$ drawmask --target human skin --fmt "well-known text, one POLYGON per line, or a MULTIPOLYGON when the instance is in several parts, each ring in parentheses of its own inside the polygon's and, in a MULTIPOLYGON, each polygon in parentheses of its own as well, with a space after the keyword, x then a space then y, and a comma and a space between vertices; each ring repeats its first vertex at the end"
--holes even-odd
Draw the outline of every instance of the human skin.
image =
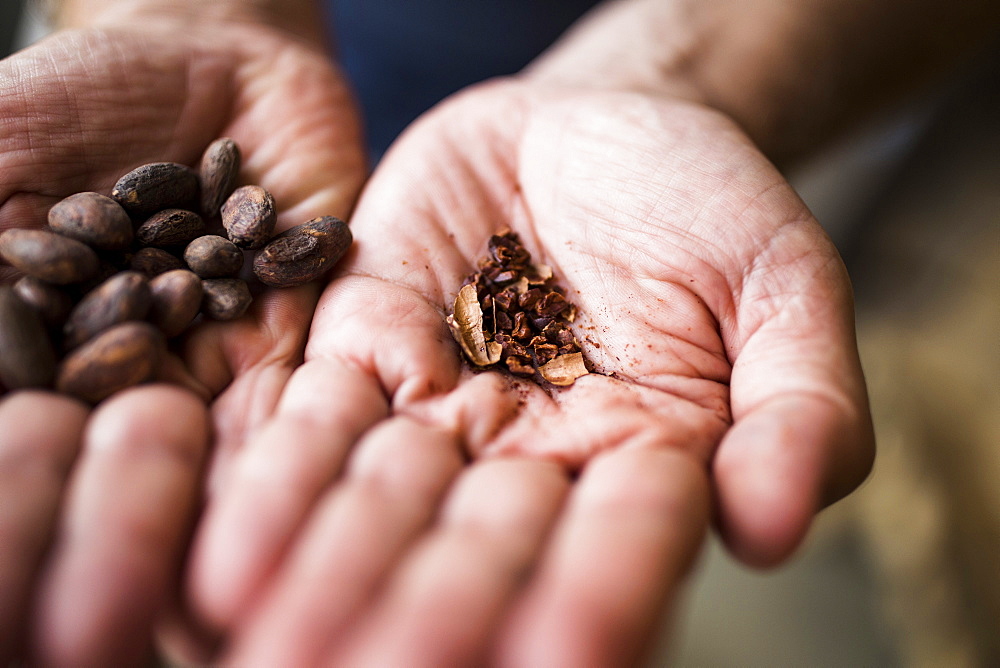
MULTIPOLYGON (((514 664, 633 660, 678 588, 712 520, 736 556, 759 566, 780 563, 800 542, 817 510, 855 487, 868 471, 873 453, 864 387, 854 345, 849 283, 836 251, 770 161, 801 154, 855 115, 860 97, 823 93, 853 91, 859 68, 830 66, 807 81, 789 62, 839 62, 837 49, 810 50, 818 16, 838 3, 676 3, 618 2, 589 21, 519 79, 474 90, 429 114, 386 156, 351 221, 358 247, 319 303, 303 366, 298 366, 314 295, 307 289, 265 297, 248 320, 207 328, 190 339, 184 362, 213 400, 209 416, 178 392, 160 400, 162 419, 182 424, 165 450, 202 443, 177 494, 189 500, 192 480, 203 474, 206 423, 214 425, 206 504, 183 585, 186 612, 203 630, 226 641, 215 660, 400 659, 433 664, 485 657, 514 664), (597 372, 554 396, 491 373, 472 375, 463 367, 443 323, 444 311, 493 230, 509 224, 575 295, 586 352, 597 372)), ((254 127, 304 133, 298 160, 321 159, 313 170, 281 169, 284 141, 265 152, 250 139, 250 175, 282 200, 281 175, 320 175, 286 196, 298 218, 349 210, 360 177, 339 196, 328 191, 343 145, 312 133, 354 127, 350 118, 321 116, 321 109, 344 109, 341 85, 326 72, 317 89, 334 93, 309 123, 284 124, 284 114, 254 114, 254 127)), ((33 617, 36 656, 117 658, 111 635, 93 626, 57 640, 52 628, 75 629, 71 589, 33 617)), ((55 550, 39 580, 42 592, 106 575, 92 545, 100 535, 77 529, 78 545, 55 550)), ((142 602, 157 611, 170 592, 161 582, 177 557, 147 560, 139 578, 157 593, 142 602)), ((874 25, 859 62, 878 62, 878 14, 846 21, 830 40, 855 39, 851 26, 874 25)), ((272 89, 263 63, 246 87, 279 105, 313 86, 272 89)), ((184 155, 167 135, 146 160, 184 155)), ((127 424, 139 408, 124 394, 112 415, 127 424)), ((106 29, 143 16, 94 11, 106 29)), ((127 609, 113 589, 103 593, 118 622, 127 609)), ((190 28, 191 17, 171 15, 164 26, 190 28)), ((229 133, 222 122, 194 144, 229 133)), ((348 173, 358 175, 358 149, 350 150, 348 173)), ((62 458, 79 446, 63 433, 62 458)), ((956 51, 944 49, 935 62, 954 62, 956 51)), ((142 639, 150 623, 129 619, 142 639)), ((177 550, 177 529, 162 543, 177 550)), ((175 649, 181 631, 166 629, 175 649)), ((233 20, 224 2, 218 20, 233 20)))
MULTIPOLYGON (((66 398, 38 392, 9 394, 0 400, 0 459, 3 475, 0 560, 0 662, 19 657, 34 663, 112 665, 136 663, 149 650, 154 622, 175 595, 173 584, 201 501, 210 445, 218 453, 264 416, 300 357, 318 291, 316 285, 263 294, 246 317, 237 322, 205 325, 167 367, 184 388, 157 385, 129 391, 104 403, 87 419, 89 408, 66 398)), ((241 179, 267 187, 280 203, 279 229, 321 215, 349 216, 367 170, 353 98, 316 36, 317 22, 297 32, 256 15, 186 15, 133 2, 126 12, 81 13, 94 27, 63 30, 0 62, 0 173, 0 229, 44 225, 47 208, 64 196, 87 189, 108 193, 118 177, 141 163, 166 160, 195 165, 206 145, 221 135, 239 142, 244 156, 241 179)), ((202 3, 217 13, 226 3, 202 3)))
POLYGON ((458 664, 483 660, 514 665, 614 665, 637 659, 660 611, 672 601, 710 520, 736 556, 759 567, 781 563, 799 545, 816 513, 857 486, 870 469, 874 448, 863 378, 856 354, 849 277, 828 238, 772 164, 801 156, 865 113, 960 61, 983 33, 979 15, 925 2, 912 18, 901 3, 873 9, 857 3, 617 3, 607 5, 513 82, 490 84, 444 104, 409 129, 376 171, 352 221, 359 252, 321 298, 305 359, 273 418, 233 466, 230 495, 209 510, 195 545, 188 591, 203 618, 235 633, 226 660, 290 657, 302 662, 458 664), (538 259, 553 267, 584 315, 576 328, 597 374, 553 395, 494 374, 463 370, 442 320, 463 276, 472 271, 489 235, 505 225, 520 233, 538 259), (310 442, 327 441, 260 486, 265 463, 279 458, 279 437, 301 423, 319 386, 329 395, 357 401, 353 416, 382 395, 387 420, 352 447, 334 419, 310 411, 310 442), (529 508, 503 503, 504 493, 471 482, 502 466, 521 471, 507 493, 536 500, 529 508), (235 563, 228 546, 252 527, 256 531, 235 563), (526 541, 505 550, 514 526, 528 526, 526 541), (564 472, 561 483, 546 477, 555 462, 564 472), (886 39, 882 29, 893 24, 909 28, 886 39), (928 49, 923 35, 949 33, 928 49), (372 515, 356 511, 368 498, 372 515))
POLYGON ((744 515, 759 561, 778 562, 796 545, 817 509, 855 486, 868 470, 872 444, 864 385, 855 349, 848 280, 836 251, 790 187, 733 123, 715 111, 682 100, 541 86, 521 81, 491 84, 451 101, 416 124, 388 154, 368 185, 352 222, 358 253, 321 297, 303 365, 294 373, 274 417, 247 444, 195 540, 190 585, 195 606, 210 620, 237 619, 237 644, 224 662, 294 658, 294 662, 464 664, 484 657, 514 665, 602 665, 634 660, 697 550, 714 511, 711 495, 754 508, 744 515), (582 314, 573 325, 595 372, 554 393, 496 372, 474 373, 462 365, 443 317, 490 235, 504 225, 519 233, 537 260, 551 266, 582 314), (338 396, 358 414, 378 396, 387 422, 349 449, 340 411, 319 411, 315 396, 338 396), (468 482, 505 466, 522 471, 505 493, 468 482), (411 490, 402 471, 403 444, 426 453, 412 472, 429 480, 411 490), (384 509, 427 505, 428 484, 444 508, 440 517, 384 509), (293 429, 310 436, 292 463, 282 436, 293 429), (363 493, 374 497, 375 516, 345 512, 363 493), (530 537, 509 554, 503 541, 523 524, 530 537), (278 570, 262 595, 245 587, 278 570), (241 537, 246 549, 238 556, 226 547, 241 537), (540 497, 536 505, 504 500, 540 497), (262 601, 247 617, 245 601, 262 601))

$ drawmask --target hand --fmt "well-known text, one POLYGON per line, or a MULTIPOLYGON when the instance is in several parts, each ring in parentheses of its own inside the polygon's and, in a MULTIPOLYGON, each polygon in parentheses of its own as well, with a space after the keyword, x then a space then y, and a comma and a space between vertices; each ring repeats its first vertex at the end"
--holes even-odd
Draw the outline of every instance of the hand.
POLYGON ((447 103, 416 123, 388 154, 369 183, 352 221, 357 251, 343 276, 332 281, 319 302, 303 366, 294 372, 272 416, 233 461, 225 492, 213 499, 195 542, 187 591, 200 618, 232 634, 226 662, 457 665, 484 659, 516 665, 617 665, 635 657, 654 629, 657 615, 674 597, 712 516, 734 553, 752 564, 775 564, 794 550, 818 509, 856 487, 872 463, 872 432, 854 338, 848 279, 835 249, 786 182, 727 118, 704 107, 668 97, 535 86, 527 81, 489 84, 447 103), (464 276, 473 271, 490 235, 506 225, 519 234, 537 262, 549 264, 580 312, 573 328, 595 373, 553 392, 497 372, 474 373, 462 362, 444 320, 464 276))
MULTIPOLYGON (((137 663, 149 646, 154 620, 173 595, 173 584, 200 500, 210 431, 216 433, 215 452, 221 460, 269 410, 285 380, 299 362, 318 289, 307 287, 261 294, 248 316, 233 322, 206 325, 188 341, 183 358, 190 387, 201 388, 202 400, 175 388, 156 386, 126 391, 102 404, 88 421, 86 408, 74 401, 44 393, 12 393, 0 405, 0 508, 0 664, 19 656, 43 664, 104 665, 137 663), (210 416, 203 399, 212 398, 210 416)), ((194 165, 209 142, 220 136, 234 137, 243 150, 245 179, 271 190, 281 210, 279 228, 297 224, 322 213, 347 217, 366 174, 357 118, 344 82, 320 48, 282 31, 251 24, 200 22, 183 30, 152 15, 130 24, 107 21, 101 30, 65 31, 0 62, 0 174, 0 229, 42 225, 50 205, 73 192, 92 190, 107 193, 119 176, 143 162, 169 160, 194 165)))

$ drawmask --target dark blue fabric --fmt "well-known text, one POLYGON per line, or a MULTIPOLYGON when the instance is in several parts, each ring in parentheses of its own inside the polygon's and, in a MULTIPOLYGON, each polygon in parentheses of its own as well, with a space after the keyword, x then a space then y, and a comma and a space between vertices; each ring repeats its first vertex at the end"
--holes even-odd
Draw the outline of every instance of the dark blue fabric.
POLYGON ((516 73, 553 42, 575 20, 599 0, 327 0, 327 6, 334 28, 334 37, 342 63, 356 88, 365 117, 369 143, 374 157, 380 156, 391 142, 412 120, 446 96, 470 84, 495 76, 516 73))

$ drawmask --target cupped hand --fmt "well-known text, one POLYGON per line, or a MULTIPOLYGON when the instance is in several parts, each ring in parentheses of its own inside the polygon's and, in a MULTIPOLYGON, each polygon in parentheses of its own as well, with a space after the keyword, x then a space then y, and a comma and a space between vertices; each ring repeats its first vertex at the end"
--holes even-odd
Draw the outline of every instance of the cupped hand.
POLYGON ((615 665, 635 657, 679 585, 712 519, 735 554, 754 564, 775 564, 794 550, 818 509, 856 487, 869 469, 873 447, 865 390, 855 346, 849 283, 836 250, 782 177, 727 118, 702 106, 666 97, 539 87, 519 81, 487 84, 446 103, 417 122, 390 151, 369 182, 354 217, 355 254, 319 300, 303 366, 294 372, 273 415, 231 463, 225 493, 213 499, 195 542, 187 590, 202 621, 232 634, 226 659, 234 663, 461 665, 483 659, 516 665, 615 665), (495 371, 475 372, 463 361, 444 321, 464 277, 473 272, 491 234, 506 226, 518 233, 536 262, 548 264, 579 312, 572 326, 593 371, 565 389, 548 388, 495 371))
MULTIPOLYGON (((162 385, 126 391, 100 405, 88 422, 88 408, 66 398, 38 392, 9 394, 0 404, 0 470, 5 481, 22 481, 1 486, 0 541, 0 663, 19 655, 33 662, 67 665, 129 664, 148 650, 154 619, 167 602, 199 502, 211 433, 221 460, 270 408, 292 368, 299 363, 318 288, 306 287, 260 294, 247 316, 233 322, 206 324, 188 339, 171 366, 200 395, 162 385)), ((49 206, 67 195, 89 189, 107 194, 120 175, 145 162, 173 161, 196 166, 202 151, 217 136, 233 137, 244 153, 241 180, 265 186, 279 203, 279 229, 321 215, 348 216, 366 174, 358 121, 349 90, 321 48, 289 33, 250 23, 199 22, 183 29, 149 15, 131 22, 106 20, 102 28, 60 32, 0 62, 0 229, 43 226, 49 206)))

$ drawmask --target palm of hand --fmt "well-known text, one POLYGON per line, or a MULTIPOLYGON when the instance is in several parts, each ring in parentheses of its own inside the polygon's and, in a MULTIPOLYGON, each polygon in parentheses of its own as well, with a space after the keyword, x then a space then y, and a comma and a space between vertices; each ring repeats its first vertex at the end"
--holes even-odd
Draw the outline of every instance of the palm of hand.
MULTIPOLYGON (((279 230, 321 214, 348 215, 366 173, 355 110, 348 90, 324 54, 266 28, 201 25, 188 31, 160 30, 151 22, 145 31, 108 29, 99 31, 64 32, 7 60, 0 75, 5 132, 0 161, 5 177, 0 190, 0 228, 41 226, 51 205, 68 194, 88 189, 107 193, 120 175, 144 162, 169 160, 195 166, 205 146, 217 136, 233 136, 243 149, 243 176, 271 191, 280 207, 279 230)), ((241 390, 229 385, 232 378, 298 364, 315 294, 309 289, 266 294, 244 321, 206 326, 187 344, 183 362, 212 397, 228 387, 232 396, 241 390)), ((216 413, 235 443, 253 418, 241 408, 246 402, 233 397, 216 413)), ((254 389, 263 401, 281 388, 281 372, 254 389)))
POLYGON ((324 655, 376 663, 397 661, 417 644, 430 663, 468 660, 487 645, 513 663, 613 663, 629 656, 698 546, 710 513, 706 472, 711 471, 723 529, 736 550, 757 561, 772 561, 791 550, 826 493, 837 495, 856 482, 871 451, 859 368, 853 355, 849 290, 837 254, 782 178, 724 118, 694 105, 639 96, 537 91, 517 83, 500 83, 464 95, 421 120, 393 148, 369 183, 352 223, 358 246, 352 262, 319 301, 304 365, 287 387, 268 437, 250 446, 235 494, 211 513, 195 561, 194 591, 210 618, 227 620, 294 544, 258 611, 243 621, 235 660, 273 656, 311 662, 324 655), (473 270, 490 234, 507 225, 520 235, 537 262, 549 264, 580 311, 574 329, 595 372, 554 393, 501 374, 472 372, 462 363, 443 319, 463 278, 473 270), (389 527, 374 538, 341 513, 372 479, 408 499, 420 518, 389 513, 367 518, 370 526, 389 527), (240 556, 225 547, 253 522, 256 533, 240 556), (307 586, 320 577, 339 594, 336 603, 307 586), (279 432, 311 446, 278 452, 279 432), (848 463, 825 465, 841 438, 848 463), (291 537, 315 503, 318 508, 300 539, 291 537), (572 486, 565 470, 582 474, 572 486), (260 471, 271 460, 268 481, 260 471))
MULTIPOLYGON (((836 316, 849 321, 847 285, 835 251, 780 175, 721 117, 692 105, 631 96, 511 95, 502 89, 476 92, 444 108, 401 142, 370 186, 353 223, 360 249, 348 277, 335 284, 320 304, 309 349, 315 357, 334 352, 355 359, 375 371, 394 397, 393 409, 425 413, 462 431, 471 452, 516 452, 553 457, 577 469, 600 449, 633 443, 678 447, 706 464, 733 417, 729 389, 734 361, 752 344, 755 334, 786 314, 819 332, 836 316), (454 346, 446 339, 443 318, 463 277, 473 270, 489 236, 505 224, 519 233, 538 261, 551 265, 580 311, 574 328, 597 374, 582 378, 572 388, 551 394, 528 382, 512 393, 509 378, 458 371, 454 346), (428 340, 440 342, 432 356, 425 355, 428 340), (392 377, 409 391, 393 392, 392 377)), ((769 342, 779 346, 789 343, 779 331, 769 342)), ((758 387, 780 384, 756 377, 758 387)))
MULTIPOLYGON (((141 28, 61 32, 0 63, 0 114, 5 119, 0 136, 0 228, 42 226, 48 208, 64 196, 87 189, 107 193, 119 176, 145 161, 174 161, 195 166, 206 144, 220 136, 232 136, 242 147, 244 177, 271 190, 281 210, 279 228, 322 214, 348 215, 366 172, 354 108, 343 82, 322 52, 265 28, 200 25, 187 31, 163 30, 151 20, 141 28)), ((12 518, 35 518, 24 529, 25 542, 11 541, 7 546, 24 572, 10 580, 31 582, 48 535, 67 531, 80 540, 61 542, 44 565, 36 594, 25 589, 16 596, 34 598, 36 627, 28 633, 30 649, 41 662, 130 663, 145 648, 152 620, 148 614, 161 607, 196 505, 200 467, 207 451, 209 428, 204 406, 185 393, 157 386, 129 391, 104 403, 85 427, 80 407, 57 397, 34 395, 5 405, 0 452, 29 467, 36 461, 63 472, 63 477, 18 498, 12 518), (98 590, 90 586, 95 579, 105 581, 109 555, 137 556, 117 572, 116 586, 98 590), (23 411, 47 413, 52 417, 43 434, 13 428, 23 421, 23 411), (42 501, 52 494, 57 499, 69 479, 65 518, 42 501), (82 624, 79 611, 101 608, 105 614, 82 624), (18 459, 18 452, 33 442, 48 443, 18 459), (150 530, 140 536, 128 529, 139 524, 150 530), (125 462, 113 475, 107 461, 125 462), (181 466, 162 470, 172 455, 181 466), (136 481, 135 487, 120 485, 122 478, 136 481), (140 478, 153 485, 142 490, 140 478)), ((263 295, 243 320, 206 325, 188 341, 182 359, 196 383, 212 397, 227 389, 212 406, 217 429, 236 443, 299 361, 317 291, 308 287, 263 295), (242 401, 251 386, 256 403, 242 401)), ((7 657, 21 621, 8 620, 11 637, 0 637, 0 656, 7 657)), ((8 601, 7 611, 27 610, 27 598, 8 601)))

